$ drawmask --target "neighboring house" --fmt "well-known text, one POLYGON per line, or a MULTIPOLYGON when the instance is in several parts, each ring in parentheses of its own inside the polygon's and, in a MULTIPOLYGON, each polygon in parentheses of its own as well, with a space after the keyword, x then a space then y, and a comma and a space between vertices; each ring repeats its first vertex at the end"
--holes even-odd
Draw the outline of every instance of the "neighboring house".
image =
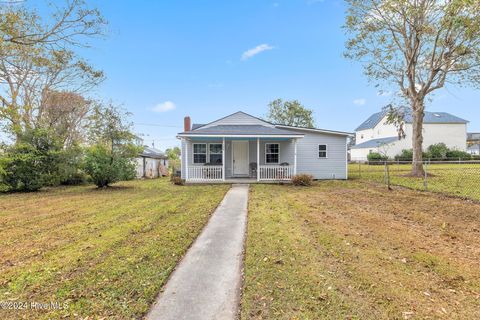
POLYGON ((472 155, 480 155, 480 143, 476 144, 471 145, 467 148, 467 152, 472 155))
POLYGON ((242 112, 237 112, 228 116, 204 125, 190 124, 190 118, 186 117, 184 123, 184 132, 178 134, 182 147, 182 155, 181 176, 188 182, 223 181, 281 181, 290 180, 294 174, 310 174, 316 179, 347 179, 347 137, 351 134, 343 132, 311 128, 294 127, 274 124, 242 112))
POLYGON ((480 144, 480 133, 467 133, 467 144, 468 146, 476 144, 480 144))
POLYGON ((138 155, 140 156, 136 159, 137 165, 137 178, 156 178, 162 176, 166 176, 168 173, 167 169, 168 167, 168 159, 166 155, 161 151, 157 149, 148 147, 144 147, 143 151, 138 155))
MULTIPOLYGON (((374 114, 361 124, 355 131, 355 145, 351 147, 350 153, 352 161, 366 161, 369 153, 379 153, 392 158, 399 154, 405 149, 412 149, 412 118, 411 114, 407 113, 404 120, 403 127, 405 137, 399 140, 398 128, 393 124, 387 124, 387 114, 389 112, 385 110, 374 114)), ((444 112, 426 112, 424 117, 423 134, 423 148, 426 149, 431 145, 439 143, 444 143, 451 149, 466 151, 467 146, 466 143, 467 134, 466 129, 468 121, 444 112)))

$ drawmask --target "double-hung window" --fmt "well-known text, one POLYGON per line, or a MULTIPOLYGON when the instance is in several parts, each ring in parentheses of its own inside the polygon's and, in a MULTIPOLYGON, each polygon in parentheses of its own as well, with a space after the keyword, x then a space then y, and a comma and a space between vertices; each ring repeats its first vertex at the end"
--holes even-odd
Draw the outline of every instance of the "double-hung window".
POLYGON ((279 144, 277 143, 266 143, 265 146, 265 163, 268 164, 275 164, 279 163, 279 144))
POLYGON ((196 143, 197 144, 193 144, 193 163, 196 164, 202 164, 206 163, 207 157, 207 146, 206 144, 196 143))
POLYGON ((320 144, 318 148, 318 149, 319 158, 327 158, 327 145, 324 144, 320 144))
POLYGON ((218 165, 222 165, 222 144, 209 144, 209 163, 212 164, 218 165))

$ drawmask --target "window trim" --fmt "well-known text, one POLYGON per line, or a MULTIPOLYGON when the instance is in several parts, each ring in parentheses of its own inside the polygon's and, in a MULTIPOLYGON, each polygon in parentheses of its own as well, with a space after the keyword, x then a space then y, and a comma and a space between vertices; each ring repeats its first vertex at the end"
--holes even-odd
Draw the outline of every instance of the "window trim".
POLYGON ((208 143, 193 143, 192 146, 192 163, 195 164, 205 164, 207 163, 208 155, 208 143), (201 153, 195 152, 195 145, 205 145, 205 153, 201 153), (196 154, 200 154, 201 155, 205 154, 205 162, 195 162, 195 156, 196 154))
POLYGON ((218 155, 222 155, 221 162, 222 160, 222 163, 220 164, 214 164, 217 165, 221 165, 223 166, 223 151, 224 153, 223 147, 223 143, 208 143, 207 156, 207 160, 209 161, 205 163, 211 163, 211 159, 210 156, 211 154, 218 155), (221 147, 221 152, 219 153, 212 153, 210 150, 210 145, 220 145, 221 147))
MULTIPOLYGON (((270 142, 272 143, 265 143, 264 150, 264 159, 265 165, 275 165, 280 163, 280 143, 270 142), (267 150, 267 145, 271 145, 274 144, 278 145, 278 161, 276 162, 267 162, 267 150)), ((268 153, 269 154, 276 154, 274 153, 268 153)))
POLYGON ((317 151, 317 157, 320 159, 328 159, 328 144, 318 144, 317 151), (320 146, 325 146, 325 151, 320 151, 320 146), (320 152, 325 152, 325 157, 321 157, 320 154, 320 152))

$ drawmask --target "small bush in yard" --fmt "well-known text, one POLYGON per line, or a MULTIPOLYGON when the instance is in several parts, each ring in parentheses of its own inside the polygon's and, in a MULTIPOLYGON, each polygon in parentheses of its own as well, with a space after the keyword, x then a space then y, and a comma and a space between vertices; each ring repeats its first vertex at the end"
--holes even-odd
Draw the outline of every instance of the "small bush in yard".
POLYGON ((172 183, 176 185, 184 185, 184 181, 181 177, 177 176, 172 176, 171 179, 172 183))
POLYGON ((299 174, 292 177, 292 184, 296 186, 311 186, 313 181, 313 177, 311 175, 303 174, 299 174))
POLYGON ((464 160, 471 160, 472 156, 468 153, 463 151, 457 150, 451 150, 446 153, 448 159, 452 159, 457 160, 457 159, 464 160))
POLYGON ((135 174, 135 165, 133 161, 135 155, 130 152, 126 153, 119 151, 113 152, 109 147, 99 144, 97 144, 87 149, 84 164, 84 171, 89 174, 92 180, 99 188, 106 187, 115 182, 125 180, 130 180, 134 178, 135 174))
POLYGON ((383 161, 388 160, 388 157, 385 156, 379 153, 374 152, 367 155, 368 162, 369 161, 383 161))

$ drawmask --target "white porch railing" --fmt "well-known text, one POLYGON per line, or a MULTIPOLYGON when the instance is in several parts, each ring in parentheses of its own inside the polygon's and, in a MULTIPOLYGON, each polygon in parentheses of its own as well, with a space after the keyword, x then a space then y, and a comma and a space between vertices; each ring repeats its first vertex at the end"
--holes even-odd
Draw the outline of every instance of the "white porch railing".
POLYGON ((279 166, 265 165, 263 166, 259 166, 259 179, 262 180, 276 181, 291 180, 291 179, 294 174, 294 170, 293 166, 279 166))
POLYGON ((222 174, 223 167, 221 166, 191 166, 189 167, 188 168, 188 181, 216 181, 221 180, 223 179, 222 174))

